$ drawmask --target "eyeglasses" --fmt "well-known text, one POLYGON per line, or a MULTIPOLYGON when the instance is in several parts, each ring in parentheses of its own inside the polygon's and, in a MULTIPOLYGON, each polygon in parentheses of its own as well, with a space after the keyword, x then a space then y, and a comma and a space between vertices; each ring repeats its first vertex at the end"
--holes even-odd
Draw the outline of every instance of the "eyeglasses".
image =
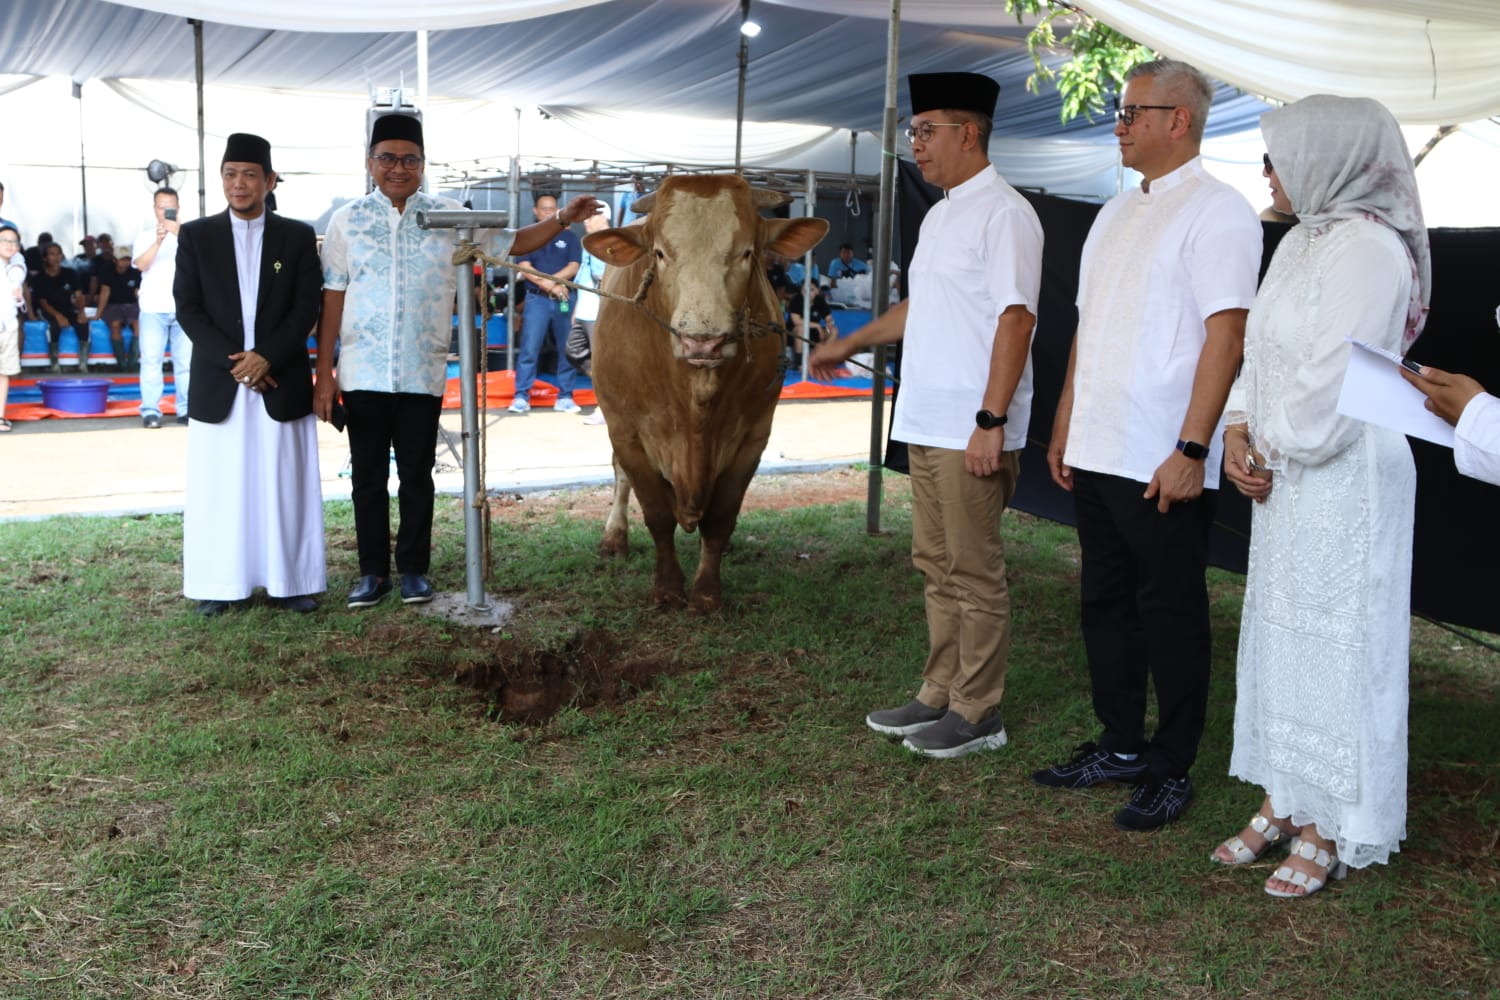
POLYGON ((1268 153, 1263 153, 1263 164, 1264 172, 1268 174, 1274 172, 1272 161, 1268 153))
POLYGON ((1115 115, 1118 124, 1128 127, 1132 126, 1138 112, 1146 110, 1175 110, 1177 106, 1157 105, 1140 105, 1132 104, 1117 108, 1115 115))
POLYGON ((0 237, 0 244, 11 245, 19 245, 19 240, 12 238, 6 238, 0 237))
POLYGON ((400 156, 389 153, 380 153, 370 157, 383 168, 390 169, 399 164, 407 170, 415 170, 424 163, 424 158, 414 154, 408 154, 400 156))
POLYGON ((965 123, 949 123, 925 122, 918 126, 909 127, 905 130, 904 135, 909 143, 919 139, 925 143, 932 140, 935 127, 955 127, 962 128, 965 123))

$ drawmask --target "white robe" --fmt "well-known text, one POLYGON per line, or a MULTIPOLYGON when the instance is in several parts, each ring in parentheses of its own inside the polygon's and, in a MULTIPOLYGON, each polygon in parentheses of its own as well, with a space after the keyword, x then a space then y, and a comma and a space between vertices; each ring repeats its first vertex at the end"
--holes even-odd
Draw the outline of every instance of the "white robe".
MULTIPOLYGON (((323 512, 314 415, 283 423, 268 416, 261 394, 241 384, 227 419, 217 424, 194 420, 189 424, 184 523, 184 595, 191 599, 233 601, 248 598, 258 585, 274 598, 316 594, 326 590, 323 512)), ((254 349, 255 318, 265 215, 249 222, 231 216, 247 350, 254 349)))
POLYGON ((1253 439, 1273 470, 1273 487, 1265 505, 1255 504, 1237 670, 1238 695, 1230 773, 1267 789, 1276 814, 1300 824, 1316 823, 1320 835, 1336 841, 1338 857, 1355 867, 1386 862, 1405 835, 1410 576, 1416 469, 1402 435, 1337 414, 1336 405, 1350 349, 1346 335, 1398 351, 1407 313, 1411 267, 1396 234, 1373 221, 1343 221, 1315 236, 1299 226, 1284 238, 1249 316, 1244 367, 1229 400, 1226 422, 1248 422, 1253 439))

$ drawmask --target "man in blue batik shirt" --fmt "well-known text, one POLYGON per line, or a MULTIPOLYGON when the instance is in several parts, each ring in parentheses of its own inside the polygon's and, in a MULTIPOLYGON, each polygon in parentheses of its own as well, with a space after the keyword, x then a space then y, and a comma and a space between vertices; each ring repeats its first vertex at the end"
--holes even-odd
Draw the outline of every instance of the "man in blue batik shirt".
MULTIPOLYGON (((331 421, 340 392, 348 425, 360 579, 348 598, 349 608, 371 607, 392 590, 388 482, 390 452, 394 450, 399 478, 399 527, 394 551, 402 601, 411 604, 429 602, 434 595, 428 580, 434 500, 433 469, 457 279, 452 259, 456 230, 419 228, 417 212, 462 209, 458 202, 421 192, 425 163, 422 125, 414 116, 389 113, 373 125, 367 165, 377 189, 337 209, 330 220, 322 254, 324 284, 322 313, 319 325, 314 409, 321 420, 331 421), (336 344, 339 352, 337 375, 334 370, 336 344)), ((501 231, 488 249, 497 255, 534 249, 598 208, 593 198, 579 197, 563 212, 522 229, 501 231)))

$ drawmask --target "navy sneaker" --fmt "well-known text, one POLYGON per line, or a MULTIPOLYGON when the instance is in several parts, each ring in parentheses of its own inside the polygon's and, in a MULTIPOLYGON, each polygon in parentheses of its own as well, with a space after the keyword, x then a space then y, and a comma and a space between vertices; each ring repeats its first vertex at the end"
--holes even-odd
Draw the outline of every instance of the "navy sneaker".
POLYGON ((380 577, 372 575, 361 576, 357 586, 348 594, 347 605, 350 609, 369 607, 375 605, 393 588, 389 577, 380 577))
POLYGON ((400 590, 401 598, 404 604, 418 604, 430 602, 434 596, 434 592, 424 575, 413 573, 400 575, 400 590))
POLYGON ((1147 770, 1146 764, 1138 757, 1134 760, 1125 760, 1091 742, 1078 745, 1071 760, 1033 773, 1032 781, 1048 787, 1076 789, 1085 788, 1107 782, 1133 784, 1142 780, 1147 770))
POLYGON ((907 736, 903 743, 904 748, 925 756, 942 759, 952 758, 983 750, 995 749, 1006 745, 1008 739, 998 711, 992 711, 977 723, 969 723, 959 712, 949 709, 939 721, 907 736))
POLYGON ((1164 779, 1153 776, 1145 779, 1136 789, 1126 806, 1117 813, 1113 821, 1117 828, 1132 831, 1144 831, 1158 828, 1177 819, 1186 809, 1192 797, 1191 781, 1186 777, 1164 779))
POLYGON ((271 603, 280 609, 304 614, 314 612, 318 607, 318 602, 310 594, 285 597, 271 597, 271 603))

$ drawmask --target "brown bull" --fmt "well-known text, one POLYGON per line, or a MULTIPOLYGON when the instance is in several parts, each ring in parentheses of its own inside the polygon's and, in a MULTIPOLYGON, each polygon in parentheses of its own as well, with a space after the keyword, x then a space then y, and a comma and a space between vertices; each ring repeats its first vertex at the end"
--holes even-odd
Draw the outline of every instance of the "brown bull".
POLYGON ((639 300, 645 310, 605 298, 601 303, 593 351, 593 380, 614 449, 615 495, 600 551, 608 555, 626 552, 628 492, 634 487, 657 550, 652 600, 679 606, 689 600, 675 546, 675 529, 701 530, 701 556, 688 604, 702 613, 721 608, 720 562, 767 440, 781 388, 781 311, 765 275, 763 256, 768 251, 799 258, 828 232, 823 219, 774 220, 760 217, 758 209, 783 204, 783 196, 753 189, 739 176, 668 177, 657 191, 633 204, 634 211, 649 213, 644 223, 599 231, 583 240, 590 252, 608 264, 603 290, 639 300))

